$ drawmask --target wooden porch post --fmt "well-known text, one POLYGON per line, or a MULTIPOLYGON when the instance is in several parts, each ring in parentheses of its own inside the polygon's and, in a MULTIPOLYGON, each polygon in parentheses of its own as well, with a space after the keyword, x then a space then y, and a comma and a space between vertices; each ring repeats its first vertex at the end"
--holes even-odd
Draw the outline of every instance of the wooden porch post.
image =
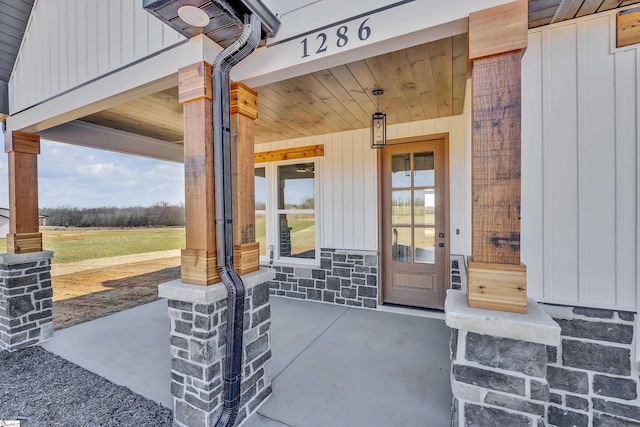
POLYGON ((254 156, 254 121, 257 117, 257 93, 248 87, 238 82, 232 82, 230 92, 230 113, 233 201, 234 241, 234 260, 236 268, 240 274, 245 274, 259 270, 259 244, 255 240, 255 219, 254 156))
POLYGON ((7 252, 17 254, 42 251, 42 236, 39 231, 38 212, 38 190, 37 157, 40 152, 40 137, 36 135, 15 131, 6 136, 5 150, 8 154, 9 188, 10 232, 7 236, 7 252))
POLYGON ((474 13, 469 16, 469 57, 472 69, 472 256, 469 262, 469 269, 467 293, 470 307, 526 313, 526 267, 520 263, 520 206, 521 184, 521 60, 523 52, 527 45, 527 0, 520 0, 474 13))
POLYGON ((179 100, 184 106, 184 157, 185 179, 186 248, 181 251, 181 278, 183 282, 201 285, 210 285, 220 281, 216 265, 216 250, 214 186, 213 133, 213 117, 211 65, 203 61, 179 70, 179 100))

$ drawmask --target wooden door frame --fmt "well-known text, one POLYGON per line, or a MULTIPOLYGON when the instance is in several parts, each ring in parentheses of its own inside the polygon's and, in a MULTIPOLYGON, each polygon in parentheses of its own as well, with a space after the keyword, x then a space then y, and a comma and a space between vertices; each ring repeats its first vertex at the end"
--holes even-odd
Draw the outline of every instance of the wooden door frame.
MULTIPOLYGON (((450 271, 450 185, 449 141, 449 132, 443 132, 434 134, 393 139, 387 141, 387 146, 394 145, 431 141, 440 139, 444 139, 445 185, 444 193, 445 197, 445 244, 447 249, 446 254, 447 271, 450 271)), ((383 158, 382 151, 384 148, 376 153, 377 168, 377 172, 378 224, 378 305, 383 305, 384 301, 384 288, 382 285, 382 278, 384 277, 382 264, 383 250, 382 244, 384 231, 383 216, 383 202, 382 198, 383 186, 383 181, 382 166, 383 158)))

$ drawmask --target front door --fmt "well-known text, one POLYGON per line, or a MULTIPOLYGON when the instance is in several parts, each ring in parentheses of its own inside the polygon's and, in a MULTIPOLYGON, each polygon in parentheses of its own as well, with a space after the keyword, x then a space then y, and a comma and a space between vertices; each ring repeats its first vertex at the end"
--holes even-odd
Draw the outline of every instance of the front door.
POLYGON ((447 268, 449 260, 447 220, 448 208, 446 164, 444 138, 429 141, 389 145, 382 150, 382 257, 383 301, 387 303, 438 309, 443 309, 448 280, 447 268))

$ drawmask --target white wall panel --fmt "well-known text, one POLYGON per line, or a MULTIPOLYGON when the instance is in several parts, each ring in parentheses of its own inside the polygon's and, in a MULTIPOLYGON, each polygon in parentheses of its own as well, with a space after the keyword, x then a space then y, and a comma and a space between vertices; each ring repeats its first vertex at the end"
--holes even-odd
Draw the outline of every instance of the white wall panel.
POLYGON ((16 95, 10 96, 10 110, 13 114, 67 90, 126 65, 179 42, 185 38, 143 10, 139 0, 38 0, 35 5, 9 85, 11 93, 16 95))
POLYGON ((522 123, 522 176, 529 179, 522 179, 521 218, 521 261, 527 265, 527 290, 529 297, 540 299, 544 293, 543 262, 544 253, 542 236, 544 211, 543 196, 543 177, 542 122, 542 70, 540 61, 542 46, 542 38, 540 33, 536 33, 529 36, 529 44, 522 63, 522 80, 527 83, 522 85, 522 98, 527 101, 522 103, 522 116, 527 118, 522 123))
MULTIPOLYGON (((320 247, 367 250, 378 251, 378 192, 377 151, 369 148, 369 128, 355 131, 335 133, 311 138, 303 138, 257 145, 255 151, 265 151, 319 144, 324 144, 325 154, 320 163, 320 193, 318 210, 320 231, 320 247)), ((388 139, 422 136, 449 132, 450 168, 450 185, 451 253, 468 253, 466 246, 468 231, 466 218, 471 215, 466 206, 465 194, 470 194, 468 189, 470 181, 465 156, 468 146, 466 141, 465 120, 463 115, 449 118, 429 120, 389 126, 388 131, 388 139), (456 229, 460 229, 460 234, 455 234, 456 229)))
POLYGON ((637 210, 635 204, 637 185, 636 137, 637 121, 637 72, 635 47, 622 50, 612 49, 612 14, 608 12, 530 31, 528 48, 523 59, 522 258, 528 269, 529 296, 549 302, 629 309, 636 309, 636 292, 637 210))

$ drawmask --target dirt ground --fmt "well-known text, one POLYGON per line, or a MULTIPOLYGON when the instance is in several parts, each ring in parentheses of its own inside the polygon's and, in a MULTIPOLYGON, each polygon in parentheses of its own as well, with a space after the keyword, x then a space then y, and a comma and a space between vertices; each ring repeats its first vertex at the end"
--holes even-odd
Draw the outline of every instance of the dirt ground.
POLYGON ((161 283, 180 278, 180 257, 169 251, 141 255, 118 257, 79 263, 52 266, 53 310, 54 329, 58 330, 157 300, 157 286, 161 283))

